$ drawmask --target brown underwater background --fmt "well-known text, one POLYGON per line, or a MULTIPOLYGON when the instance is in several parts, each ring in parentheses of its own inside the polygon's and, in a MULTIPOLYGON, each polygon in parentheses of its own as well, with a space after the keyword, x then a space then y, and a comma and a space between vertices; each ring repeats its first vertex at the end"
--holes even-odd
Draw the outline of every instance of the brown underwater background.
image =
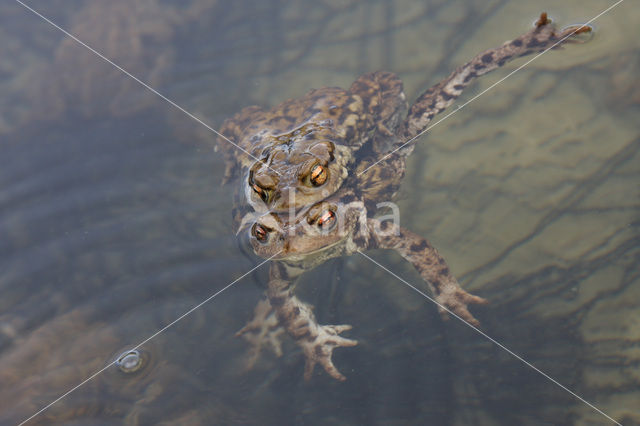
MULTIPOLYGON (((223 160, 213 150, 215 135, 18 4, 6 1, 0 7, 0 373, 0 424, 17 424, 256 265, 261 260, 246 253, 231 229, 232 187, 221 187, 223 160)), ((492 302, 474 309, 482 330, 626 426, 640 423, 640 50, 639 7, 627 0, 594 22, 595 36, 587 43, 547 53, 428 131, 411 157, 399 199, 401 224, 428 238, 445 257, 464 288, 492 302)), ((282 359, 265 352, 253 370, 243 370, 247 343, 233 335, 250 317, 266 279, 266 264, 143 346, 146 366, 130 375, 111 367, 32 420, 31 424, 433 424, 609 424, 607 419, 457 320, 441 321, 434 305, 359 255, 327 263, 306 275, 297 288, 300 296, 314 305, 321 324, 353 324, 348 336, 359 340, 358 347, 337 350, 333 360, 348 379, 340 384, 318 370, 309 384, 302 380, 303 356, 289 339, 282 359)), ((28 4, 215 128, 245 105, 269 106, 321 86, 347 86, 361 73, 382 69, 398 73, 410 101, 475 54, 524 33, 544 10, 561 26, 587 21, 614 3, 600 0, 554 2, 443 0, 310 1, 144 1, 32 0, 28 4)), ((397 255, 380 251, 370 255, 419 288, 427 288, 414 270, 397 255)), ((485 77, 463 94, 460 106, 525 62, 523 58, 485 77)))

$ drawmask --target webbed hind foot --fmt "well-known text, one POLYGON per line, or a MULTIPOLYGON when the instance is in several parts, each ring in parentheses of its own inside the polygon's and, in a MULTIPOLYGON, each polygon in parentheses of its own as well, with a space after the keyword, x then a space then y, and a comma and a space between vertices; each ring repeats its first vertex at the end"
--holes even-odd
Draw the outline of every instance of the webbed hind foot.
POLYGON ((358 341, 338 336, 341 332, 353 328, 349 325, 325 325, 317 327, 317 334, 310 340, 298 341, 303 350, 306 359, 304 375, 305 380, 309 381, 313 372, 316 363, 320 364, 330 376, 339 381, 345 381, 346 377, 337 370, 331 359, 333 350, 338 347, 349 347, 357 345, 358 341))

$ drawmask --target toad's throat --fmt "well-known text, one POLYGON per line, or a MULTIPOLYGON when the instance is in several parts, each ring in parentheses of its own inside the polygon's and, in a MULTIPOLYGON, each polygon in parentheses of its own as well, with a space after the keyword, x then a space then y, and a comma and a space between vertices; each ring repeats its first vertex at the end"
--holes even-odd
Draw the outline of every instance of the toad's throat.
POLYGON ((318 264, 324 263, 327 259, 339 256, 345 250, 345 242, 349 236, 345 236, 328 245, 324 245, 316 249, 309 251, 297 253, 298 252, 288 252, 286 249, 275 257, 274 260, 282 261, 293 266, 297 266, 312 267, 318 264))

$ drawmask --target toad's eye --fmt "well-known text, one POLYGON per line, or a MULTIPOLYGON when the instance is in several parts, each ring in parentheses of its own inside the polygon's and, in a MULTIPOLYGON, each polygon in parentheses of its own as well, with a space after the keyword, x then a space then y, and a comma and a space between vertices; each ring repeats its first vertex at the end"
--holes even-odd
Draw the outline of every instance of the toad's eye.
POLYGON ((327 172, 326 168, 319 164, 315 164, 312 168, 310 172, 310 182, 315 186, 321 186, 326 182, 327 178, 327 172))
POLYGON ((267 241, 269 230, 263 226, 257 223, 253 226, 251 233, 252 231, 252 234, 258 241, 262 243, 266 243, 267 241))
POLYGON ((269 199, 269 196, 268 191, 262 188, 258 185, 254 183, 250 185, 255 193, 256 192, 263 202, 267 203, 269 199))
POLYGON ((321 214, 316 223, 323 231, 327 231, 333 228, 336 222, 336 216, 334 212, 330 210, 327 210, 321 214))

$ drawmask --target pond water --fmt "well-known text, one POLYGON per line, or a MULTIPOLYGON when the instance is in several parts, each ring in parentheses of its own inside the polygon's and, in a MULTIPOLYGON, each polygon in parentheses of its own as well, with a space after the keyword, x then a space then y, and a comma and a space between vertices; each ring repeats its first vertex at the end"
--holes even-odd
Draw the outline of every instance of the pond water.
MULTIPOLYGON (((347 335, 360 341, 357 347, 336 349, 333 361, 348 379, 337 383, 318 367, 309 383, 302 379, 304 359, 296 344, 287 339, 282 358, 265 351, 252 369, 245 369, 248 343, 234 334, 249 320, 266 284, 268 267, 239 242, 231 225, 234 185, 222 186, 224 166, 213 133, 16 2, 0 5, 0 306, 0 424, 60 424, 449 424, 613 424, 608 418, 458 320, 442 321, 433 304, 360 255, 334 260, 307 273, 298 287, 298 296, 312 304, 321 324, 353 324, 347 335), (127 373, 110 363, 140 343, 141 368, 127 373), (167 329, 174 320, 242 276, 237 282, 167 329), (76 389, 34 417, 30 417, 81 383, 76 389)), ((594 21, 595 36, 587 43, 549 52, 491 89, 424 135, 412 156, 398 201, 402 225, 429 239, 440 250, 464 288, 490 300, 490 305, 474 308, 481 330, 623 425, 640 424, 640 83, 639 9, 626 0, 594 21)), ((382 69, 398 73, 410 101, 475 54, 524 33, 544 9, 561 26, 588 21, 615 2, 597 0, 557 2, 443 0, 309 1, 141 1, 33 0, 27 4, 215 128, 246 105, 271 106, 321 86, 347 87, 361 73, 382 69)), ((396 254, 376 250, 368 254, 410 283, 426 290, 418 274, 396 254)), ((462 105, 524 63, 521 59, 481 79, 459 100, 462 105)))

